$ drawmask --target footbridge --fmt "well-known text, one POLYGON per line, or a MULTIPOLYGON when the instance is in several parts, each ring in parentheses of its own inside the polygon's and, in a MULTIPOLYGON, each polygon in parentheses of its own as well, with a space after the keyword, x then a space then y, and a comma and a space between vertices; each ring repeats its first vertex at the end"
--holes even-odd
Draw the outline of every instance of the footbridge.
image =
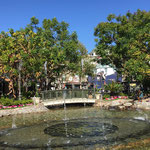
POLYGON ((86 103, 90 104, 94 104, 95 103, 95 99, 89 99, 83 98, 85 99, 79 98, 75 98, 71 99, 67 99, 63 100, 64 99, 60 100, 54 100, 56 101, 52 100, 49 100, 51 99, 44 101, 43 102, 44 106, 56 106, 60 105, 73 104, 88 104, 86 103))
POLYGON ((95 98, 95 94, 94 90, 54 90, 56 91, 48 90, 50 91, 45 91, 41 92, 42 102, 44 105, 48 107, 49 106, 54 106, 70 104, 94 104, 96 99, 95 98))

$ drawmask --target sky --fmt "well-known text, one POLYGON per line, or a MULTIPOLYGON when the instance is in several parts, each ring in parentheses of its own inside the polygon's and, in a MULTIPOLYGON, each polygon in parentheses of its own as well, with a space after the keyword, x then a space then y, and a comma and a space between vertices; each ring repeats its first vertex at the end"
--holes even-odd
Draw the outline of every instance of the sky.
POLYGON ((87 48, 88 52, 90 52, 94 49, 96 44, 94 40, 97 37, 94 37, 94 28, 101 22, 106 22, 108 14, 122 15, 126 14, 128 10, 133 13, 138 9, 150 11, 150 0, 0 0, 0 32, 3 31, 7 32, 9 28, 13 28, 14 30, 18 30, 25 27, 26 25, 30 23, 30 18, 34 16, 39 19, 41 25, 43 19, 51 19, 55 17, 57 18, 59 22, 64 21, 69 24, 69 29, 70 33, 76 30, 78 37, 79 41, 87 48))

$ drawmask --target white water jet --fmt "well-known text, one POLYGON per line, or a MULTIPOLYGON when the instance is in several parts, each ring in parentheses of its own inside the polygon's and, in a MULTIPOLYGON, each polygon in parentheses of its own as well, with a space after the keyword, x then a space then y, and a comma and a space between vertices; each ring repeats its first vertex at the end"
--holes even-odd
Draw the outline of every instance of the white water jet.
POLYGON ((12 128, 17 128, 15 121, 16 121, 16 115, 15 115, 13 116, 12 117, 12 128))

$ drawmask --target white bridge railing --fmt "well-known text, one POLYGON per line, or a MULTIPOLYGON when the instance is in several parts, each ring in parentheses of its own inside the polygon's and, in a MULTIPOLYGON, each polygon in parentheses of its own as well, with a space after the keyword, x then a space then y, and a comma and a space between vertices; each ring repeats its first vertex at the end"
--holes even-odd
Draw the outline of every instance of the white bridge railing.
POLYGON ((66 90, 54 90, 42 91, 41 93, 41 97, 42 101, 52 101, 68 99, 86 99, 84 98, 89 99, 95 99, 95 91, 90 89, 70 89, 66 90))
POLYGON ((60 100, 50 101, 49 100, 43 101, 44 106, 51 106, 64 105, 65 106, 67 104, 78 104, 76 103, 80 104, 78 103, 83 104, 84 104, 84 105, 88 103, 89 104, 94 104, 95 103, 95 99, 80 98, 74 98, 70 99, 64 99, 60 100))

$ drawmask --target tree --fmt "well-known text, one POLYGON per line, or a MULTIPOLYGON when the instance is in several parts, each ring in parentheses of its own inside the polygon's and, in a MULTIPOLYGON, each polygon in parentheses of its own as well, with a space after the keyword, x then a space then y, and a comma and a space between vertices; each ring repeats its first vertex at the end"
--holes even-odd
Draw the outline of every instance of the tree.
POLYGON ((117 95, 123 91, 123 85, 119 83, 117 83, 113 81, 111 81, 113 82, 106 85, 104 85, 104 89, 107 91, 109 91, 111 96, 115 96, 115 93, 117 95))
POLYGON ((86 77, 84 76, 92 76, 94 75, 94 71, 96 66, 94 65, 92 61, 89 57, 88 55, 88 51, 84 45, 79 41, 78 42, 78 50, 80 54, 80 55, 79 59, 80 57, 78 64, 75 66, 77 67, 75 73, 79 75, 80 87, 81 89, 82 87, 82 79, 86 77))
POLYGON ((74 32, 71 34, 69 34, 68 27, 69 25, 66 23, 62 21, 60 24, 55 17, 52 20, 48 19, 49 20, 45 19, 43 21, 43 28, 40 28, 37 33, 40 35, 42 35, 43 45, 43 49, 42 50, 44 54, 44 57, 42 56, 47 64, 46 66, 47 70, 47 76, 49 80, 49 82, 52 82, 60 77, 61 77, 64 72, 73 71, 76 67, 77 62, 78 64, 80 52, 78 52, 77 45, 78 41, 76 32, 74 32))
POLYGON ((138 12, 133 13, 127 12, 126 15, 120 16, 122 15, 116 16, 114 14, 110 14, 107 18, 108 22, 102 22, 96 26, 94 34, 97 37, 96 42, 97 42, 96 47, 96 53, 102 57, 101 62, 102 64, 111 65, 115 67, 118 73, 123 74, 127 81, 130 81, 135 80, 140 82, 140 83, 144 82, 144 80, 150 79, 150 12, 143 11, 139 10, 136 11, 138 12))
POLYGON ((80 58, 80 53, 78 50, 78 43, 76 31, 70 34, 68 30, 68 24, 63 21, 59 23, 56 18, 51 19, 44 19, 43 22, 42 27, 38 27, 39 20, 33 16, 30 23, 24 29, 22 28, 17 31, 10 29, 8 33, 4 32, 0 33, 0 61, 2 69, 0 71, 0 75, 3 76, 7 74, 12 81, 15 88, 15 93, 17 93, 17 89, 18 85, 16 85, 19 75, 18 66, 22 61, 21 75, 22 83, 22 87, 25 92, 29 91, 28 90, 28 85, 32 83, 35 87, 38 81, 41 89, 47 89, 49 83, 50 86, 52 81, 53 82, 58 78, 59 78, 64 71, 73 71, 80 58))

